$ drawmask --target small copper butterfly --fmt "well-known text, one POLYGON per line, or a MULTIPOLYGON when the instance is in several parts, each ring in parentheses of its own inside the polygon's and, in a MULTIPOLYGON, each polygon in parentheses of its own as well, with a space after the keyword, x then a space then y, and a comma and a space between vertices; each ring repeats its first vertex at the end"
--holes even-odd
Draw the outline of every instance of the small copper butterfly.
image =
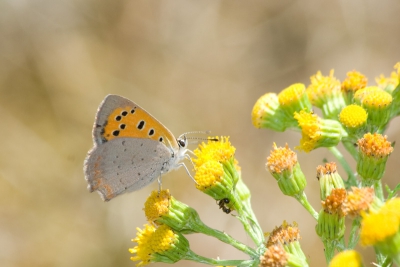
POLYGON ((104 201, 108 201, 121 194, 137 190, 146 186, 152 182, 162 174, 183 166, 187 169, 182 161, 185 157, 190 158, 187 154, 187 140, 184 134, 177 138, 160 122, 132 101, 117 95, 107 95, 98 108, 93 129, 93 137, 94 147, 89 151, 84 163, 84 174, 88 184, 88 189, 92 192, 97 190, 104 201))

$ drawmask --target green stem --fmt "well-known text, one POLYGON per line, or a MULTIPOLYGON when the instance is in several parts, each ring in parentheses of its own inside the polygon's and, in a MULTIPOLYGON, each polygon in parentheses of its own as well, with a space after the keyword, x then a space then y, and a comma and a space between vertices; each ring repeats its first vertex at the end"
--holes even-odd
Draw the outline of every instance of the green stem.
POLYGON ((335 241, 329 240, 323 240, 324 245, 325 249, 324 251, 326 262, 329 266, 329 264, 332 259, 334 255, 335 249, 335 241))
POLYGON ((352 223, 352 227, 350 232, 349 239, 348 248, 351 249, 355 249, 353 248, 357 245, 360 236, 358 235, 360 224, 360 217, 357 217, 352 223))
POLYGON ((303 192, 299 195, 296 195, 294 196, 302 205, 317 221, 318 219, 318 214, 312 206, 308 201, 306 195, 303 190, 303 192))
POLYGON ((263 246, 263 244, 265 240, 264 234, 262 230, 255 214, 254 213, 253 209, 252 209, 250 200, 251 196, 250 191, 242 179, 238 179, 238 183, 237 184, 235 194, 236 192, 238 199, 239 197, 242 201, 242 208, 244 213, 246 214, 248 221, 250 221, 252 227, 254 232, 255 232, 258 237, 257 240, 259 241, 255 244, 263 246))
POLYGON ((238 218, 242 223, 244 227, 245 230, 252 239, 255 244, 259 247, 263 244, 264 240, 263 235, 261 238, 259 227, 256 223, 256 232, 253 226, 255 224, 253 223, 250 225, 247 215, 247 214, 243 208, 241 204, 240 206, 241 201, 240 197, 235 193, 233 194, 234 200, 234 204, 233 204, 235 209, 238 213, 238 218))
POLYGON ((183 259, 185 260, 189 260, 205 264, 216 266, 228 266, 228 265, 241 267, 256 266, 254 263, 258 263, 258 259, 256 260, 220 260, 208 258, 199 255, 190 250, 189 250, 183 259))
POLYGON ((354 147, 354 143, 349 141, 343 141, 342 143, 347 151, 351 154, 353 158, 357 161, 358 157, 358 152, 355 146, 354 147))
POLYGON ((335 147, 329 147, 328 149, 336 158, 342 166, 346 172, 348 176, 348 181, 346 182, 350 185, 355 186, 357 185, 356 178, 350 166, 344 158, 340 151, 335 147))
POLYGON ((388 267, 392 266, 392 262, 391 258, 387 257, 385 261, 381 264, 381 267, 388 267))
POLYGON ((378 198, 379 199, 382 201, 384 201, 384 198, 382 184, 380 180, 376 182, 375 182, 374 186, 375 194, 378 198))
POLYGON ((214 237, 223 242, 231 245, 241 251, 253 257, 254 258, 258 258, 259 255, 257 254, 255 250, 240 242, 235 239, 229 235, 225 233, 215 229, 211 228, 204 224, 202 224, 198 223, 196 230, 200 233, 202 233, 206 235, 214 237))
MULTIPOLYGON (((382 254, 379 250, 374 247, 375 254, 376 256, 376 260, 379 266, 383 266, 384 263, 388 261, 388 257, 382 254)), ((391 260, 390 261, 391 263, 391 260)))

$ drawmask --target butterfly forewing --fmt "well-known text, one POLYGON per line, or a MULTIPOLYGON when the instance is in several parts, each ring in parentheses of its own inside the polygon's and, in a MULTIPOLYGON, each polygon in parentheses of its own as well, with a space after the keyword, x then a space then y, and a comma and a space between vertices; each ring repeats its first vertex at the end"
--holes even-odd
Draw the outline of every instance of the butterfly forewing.
POLYGON ((133 102, 125 98, 115 95, 108 95, 100 105, 96 118, 93 130, 93 138, 96 145, 100 145, 114 139, 127 137, 134 138, 145 138, 161 142, 172 147, 174 149, 178 149, 178 145, 172 133, 168 129, 152 116, 133 102))

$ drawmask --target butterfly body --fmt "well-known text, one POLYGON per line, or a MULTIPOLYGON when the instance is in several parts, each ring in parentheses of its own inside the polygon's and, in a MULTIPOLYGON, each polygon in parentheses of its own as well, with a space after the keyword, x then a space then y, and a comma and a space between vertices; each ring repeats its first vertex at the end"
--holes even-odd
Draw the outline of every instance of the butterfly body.
POLYGON ((103 101, 98 109, 93 129, 93 135, 94 147, 89 152, 84 163, 85 178, 88 183, 88 188, 91 192, 98 191, 103 200, 107 201, 123 193, 137 190, 151 183, 163 173, 166 173, 183 165, 182 161, 187 150, 185 137, 176 139, 168 129, 143 109, 128 99, 115 95, 108 95, 103 101))

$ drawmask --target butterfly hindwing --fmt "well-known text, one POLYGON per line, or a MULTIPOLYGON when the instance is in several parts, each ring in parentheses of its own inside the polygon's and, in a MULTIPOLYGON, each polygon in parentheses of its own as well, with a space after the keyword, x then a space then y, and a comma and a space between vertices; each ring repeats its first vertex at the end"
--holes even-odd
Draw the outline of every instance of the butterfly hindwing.
POLYGON ((159 177, 162 172, 167 172, 169 167, 171 156, 171 150, 162 143, 154 140, 141 138, 116 138, 93 148, 88 154, 85 160, 84 167, 85 176, 88 183, 88 188, 91 192, 97 190, 100 194, 103 200, 107 201, 125 192, 137 190, 149 184, 159 177))

